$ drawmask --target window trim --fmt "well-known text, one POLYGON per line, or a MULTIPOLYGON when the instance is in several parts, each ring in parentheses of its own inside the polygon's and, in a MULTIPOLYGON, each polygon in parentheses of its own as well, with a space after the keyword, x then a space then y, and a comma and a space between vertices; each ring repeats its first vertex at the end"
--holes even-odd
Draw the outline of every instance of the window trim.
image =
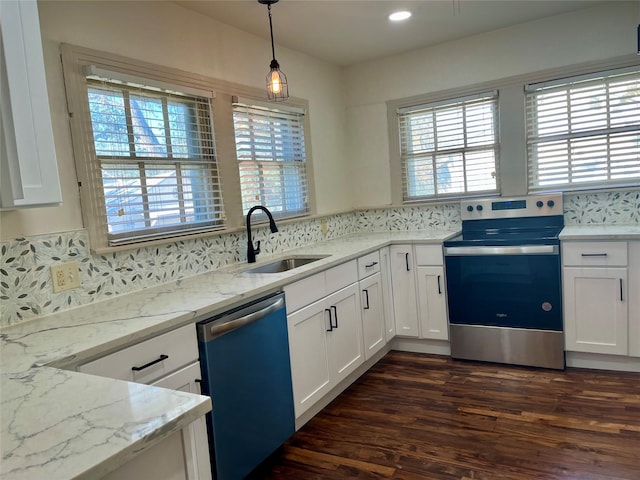
MULTIPOLYGON (((461 97, 495 89, 499 90, 499 100, 498 125, 500 142, 499 147, 499 176, 498 180, 500 195, 528 195, 528 168, 526 156, 525 111, 524 87, 528 84, 549 81, 562 77, 570 77, 589 73, 635 66, 639 64, 640 58, 634 53, 598 61, 593 61, 531 72, 452 88, 445 90, 438 90, 387 101, 387 124, 391 185, 391 206, 397 207, 416 205, 424 205, 456 202, 455 198, 424 200, 426 201, 403 202, 402 177, 399 138, 396 117, 396 109, 422 103, 436 102, 450 98, 461 97)), ((613 186, 603 186, 589 189, 582 192, 610 191, 613 186)), ((492 195, 481 195, 486 198, 492 195)))
MULTIPOLYGON (((567 183, 557 183, 546 186, 534 182, 539 175, 539 170, 536 170, 534 163, 537 158, 533 158, 532 151, 535 146, 564 141, 570 143, 575 140, 588 140, 604 136, 607 152, 613 139, 622 134, 636 132, 640 136, 640 124, 613 127, 608 126, 576 132, 572 130, 572 125, 570 121, 571 109, 567 109, 568 121, 567 129, 552 135, 541 135, 536 131, 532 137, 535 121, 535 113, 529 113, 529 109, 533 108, 538 94, 544 94, 545 90, 558 91, 571 90, 573 84, 598 80, 602 80, 598 85, 609 85, 609 78, 614 78, 619 75, 631 74, 640 79, 640 66, 634 66, 596 71, 585 74, 559 77, 546 81, 527 84, 524 89, 525 109, 526 120, 525 124, 527 135, 526 141, 527 157, 527 193, 541 193, 553 191, 574 192, 584 192, 603 189, 636 187, 640 178, 636 177, 624 180, 607 180, 575 182, 571 178, 575 172, 577 160, 568 152, 566 166, 569 179, 567 183)), ((608 178, 612 172, 611 156, 607 155, 606 172, 608 178)), ((610 106, 607 94, 606 111, 606 119, 610 120, 610 106)))
POLYGON ((470 89, 464 89, 442 92, 437 94, 414 97, 397 101, 387 102, 390 144, 391 179, 392 183, 392 199, 394 205, 407 205, 441 203, 446 203, 466 198, 499 196, 501 191, 500 174, 500 91, 496 88, 479 88, 477 86, 470 89), (404 183, 404 167, 401 152, 401 131, 399 123, 399 115, 428 108, 435 108, 452 104, 463 103, 491 96, 495 96, 497 109, 494 121, 494 127, 496 139, 495 149, 496 191, 467 192, 436 195, 418 198, 405 198, 404 183))
MULTIPOLYGON (((273 217, 280 220, 309 217, 312 213, 312 206, 311 202, 309 170, 308 153, 308 141, 309 133, 306 119, 308 114, 307 106, 278 103, 268 103, 255 98, 241 97, 234 96, 232 99, 232 111, 234 115, 236 106, 249 109, 253 108, 259 110, 276 113, 280 112, 286 115, 299 116, 303 131, 303 137, 305 146, 304 159, 304 172, 306 187, 305 198, 305 210, 290 211, 282 213, 271 210, 273 217)), ((268 221, 268 217, 261 212, 256 212, 252 218, 255 218, 255 224, 264 223, 268 221)), ((239 170, 241 162, 236 157, 236 165, 239 170)), ((241 205, 242 210, 244 214, 244 205, 241 205)), ((254 160, 258 165, 261 161, 254 160)), ((234 134, 235 132, 235 117, 234 119, 234 134)))
MULTIPOLYGON (((91 253, 98 254, 129 250, 142 247, 148 247, 225 233, 238 232, 245 228, 245 219, 242 213, 239 178, 235 148, 235 142, 231 104, 231 98, 235 96, 260 99, 265 97, 264 90, 170 67, 155 64, 111 53, 63 43, 60 48, 68 112, 71 126, 71 136, 84 228, 88 230, 91 253), (102 207, 88 190, 102 186, 102 179, 88 168, 88 163, 82 157, 86 156, 84 139, 79 133, 84 130, 78 123, 83 115, 73 115, 84 108, 82 101, 83 91, 86 100, 86 89, 84 85, 87 74, 86 70, 92 64, 97 71, 101 69, 131 80, 144 79, 148 85, 160 88, 169 84, 188 89, 185 93, 202 92, 214 92, 213 109, 218 174, 221 183, 226 222, 225 226, 195 233, 187 231, 174 233, 169 237, 149 240, 142 238, 137 242, 119 246, 108 246, 105 229, 101 230, 100 225, 92 215, 102 207)), ((308 100, 292 97, 282 104, 305 110, 305 134, 309 211, 303 218, 313 217, 316 213, 315 185, 313 175, 313 163, 310 137, 311 131, 308 100)))

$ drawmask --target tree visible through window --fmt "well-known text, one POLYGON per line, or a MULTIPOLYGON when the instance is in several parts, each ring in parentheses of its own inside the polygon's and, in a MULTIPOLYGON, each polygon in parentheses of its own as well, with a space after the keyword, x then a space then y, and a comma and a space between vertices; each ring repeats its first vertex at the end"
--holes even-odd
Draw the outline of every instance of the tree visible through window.
POLYGON ((404 200, 408 201, 441 197, 455 197, 497 191, 497 136, 496 132, 497 112, 497 94, 488 94, 449 100, 433 104, 419 105, 402 108, 398 112, 401 158, 403 173, 404 200))
POLYGON ((209 99, 173 94, 91 79, 88 82, 88 97, 95 154, 100 164, 107 226, 111 245, 138 237, 209 227, 221 224, 222 207, 217 175, 209 99))

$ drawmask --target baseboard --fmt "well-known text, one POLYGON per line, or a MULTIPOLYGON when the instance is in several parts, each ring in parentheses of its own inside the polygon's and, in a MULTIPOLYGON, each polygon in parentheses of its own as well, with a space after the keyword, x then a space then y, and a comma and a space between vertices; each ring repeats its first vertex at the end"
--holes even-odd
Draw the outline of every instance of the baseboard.
POLYGON ((436 340, 422 339, 403 337, 394 337, 391 342, 391 349, 394 350, 418 353, 432 354, 450 356, 451 353, 449 341, 445 340, 436 340))
POLYGON ((640 358, 623 356, 598 354, 575 352, 565 352, 565 358, 567 367, 606 370, 634 372, 640 372, 640 358))

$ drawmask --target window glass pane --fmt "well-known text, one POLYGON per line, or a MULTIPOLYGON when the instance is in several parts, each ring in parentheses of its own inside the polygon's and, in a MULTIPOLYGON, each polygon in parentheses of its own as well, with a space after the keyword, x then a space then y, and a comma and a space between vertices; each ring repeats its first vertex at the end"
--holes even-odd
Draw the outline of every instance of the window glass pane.
POLYGON ((426 157, 417 157, 408 159, 407 164, 407 182, 409 190, 408 193, 410 197, 416 197, 433 195, 435 193, 433 167, 433 161, 431 156, 426 157))
POLYGON ((463 107, 455 107, 441 110, 435 112, 437 143, 438 150, 457 147, 464 147, 464 134, 463 111, 463 107))
POLYGON ((303 116, 300 114, 239 104, 235 104, 233 108, 236 148, 240 176, 243 210, 245 215, 251 207, 260 204, 265 206, 276 216, 283 217, 297 215, 308 212, 309 208, 307 194, 306 159, 303 116))
POLYGON ((108 228, 109 233, 117 233, 145 228, 146 224, 144 213, 145 208, 142 195, 141 176, 137 165, 117 164, 102 164, 102 176, 108 228))
POLYGON ((122 92, 116 92, 102 89, 90 88, 88 91, 89 107, 91 119, 95 150, 97 155, 104 156, 129 156, 130 154, 124 100, 122 92))
POLYGON ((497 109, 497 93, 452 99, 449 105, 441 102, 432 106, 424 105, 403 108, 398 114, 403 179, 404 199, 408 201, 440 196, 459 197, 472 193, 497 191, 497 138, 496 131, 497 109))
POLYGON ((166 135, 163 108, 161 100, 138 96, 139 95, 131 95, 130 102, 132 124, 135 142, 135 151, 138 156, 147 157, 167 157, 166 135))
POLYGON ((178 95, 174 93, 150 92, 139 86, 132 87, 103 80, 90 79, 88 89, 95 149, 101 170, 103 196, 106 210, 105 225, 111 245, 130 243, 144 237, 150 239, 182 233, 186 230, 209 229, 223 224, 223 207, 215 160, 210 99, 178 95))
POLYGON ((632 185, 640 179, 640 70, 608 72, 599 77, 571 79, 549 86, 530 87, 527 96, 527 127, 529 190, 594 188, 613 185, 632 185))

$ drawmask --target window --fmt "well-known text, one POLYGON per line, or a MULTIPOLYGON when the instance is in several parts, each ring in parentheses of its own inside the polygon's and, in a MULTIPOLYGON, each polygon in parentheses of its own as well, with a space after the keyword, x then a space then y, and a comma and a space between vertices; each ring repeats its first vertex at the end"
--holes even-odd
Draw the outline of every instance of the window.
POLYGON ((543 83, 528 85, 526 96, 527 142, 529 177, 528 182, 529 192, 555 189, 572 190, 608 186, 624 186, 638 183, 640 179, 640 69, 636 68, 619 70, 543 83))
POLYGON ((444 101, 401 108, 397 111, 400 141, 400 156, 402 167, 403 197, 405 202, 425 199, 458 197, 497 192, 497 104, 498 96, 495 92, 444 101))
POLYGON ((87 79, 87 91, 94 150, 101 174, 106 222, 110 244, 129 243, 140 238, 208 228, 221 224, 222 203, 217 179, 210 99, 160 91, 149 88, 132 86, 93 77, 87 79))
POLYGON ((252 206, 259 204, 267 207, 275 217, 289 217, 298 216, 309 212, 304 124, 304 110, 292 107, 282 106, 275 108, 259 105, 254 102, 236 99, 233 105, 233 114, 236 150, 240 178, 243 214, 246 214, 252 206))

